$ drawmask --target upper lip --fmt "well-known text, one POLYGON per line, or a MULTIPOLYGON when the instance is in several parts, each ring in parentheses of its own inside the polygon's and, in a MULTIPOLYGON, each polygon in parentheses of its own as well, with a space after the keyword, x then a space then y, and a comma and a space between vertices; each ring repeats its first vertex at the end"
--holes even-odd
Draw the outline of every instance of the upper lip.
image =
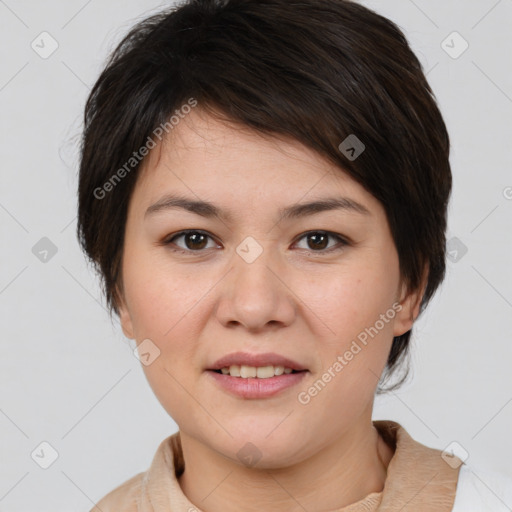
POLYGON ((302 365, 288 358, 275 353, 269 353, 253 354, 245 352, 235 352, 222 357, 214 362, 208 370, 217 370, 234 365, 243 365, 256 367, 271 366, 283 366, 298 371, 307 370, 302 365))

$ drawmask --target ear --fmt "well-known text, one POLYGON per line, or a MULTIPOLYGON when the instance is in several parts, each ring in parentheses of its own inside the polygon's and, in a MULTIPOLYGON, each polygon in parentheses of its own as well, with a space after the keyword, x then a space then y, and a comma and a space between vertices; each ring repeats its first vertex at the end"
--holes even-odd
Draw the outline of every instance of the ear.
POLYGON ((122 329, 125 336, 130 339, 134 339, 133 328, 133 324, 130 313, 125 300, 123 292, 116 286, 117 306, 118 312, 122 329))
POLYGON ((401 283, 400 297, 398 301, 401 307, 396 314, 394 322, 394 336, 399 336, 407 332, 412 329, 414 322, 419 315, 421 303, 428 280, 428 266, 426 264, 421 282, 417 289, 413 290, 409 290, 406 283, 401 283))

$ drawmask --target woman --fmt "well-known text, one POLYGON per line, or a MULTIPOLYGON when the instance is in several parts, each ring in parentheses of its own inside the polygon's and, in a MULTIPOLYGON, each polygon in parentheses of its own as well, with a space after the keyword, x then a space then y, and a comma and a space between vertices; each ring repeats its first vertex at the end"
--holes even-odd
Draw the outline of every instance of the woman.
POLYGON ((489 475, 485 485, 458 456, 419 444, 396 421, 371 421, 375 392, 383 392, 406 357, 413 325, 444 278, 446 214, 451 188, 448 133, 420 64, 395 24, 354 2, 339 0, 192 0, 139 23, 118 46, 94 87, 86 107, 79 184, 79 238, 84 249, 101 273, 110 307, 119 316, 125 336, 135 340, 146 377, 161 404, 178 425, 180 431, 161 442, 148 471, 135 476, 100 500, 94 511, 330 511, 407 510, 426 511, 509 510, 511 482, 502 475, 489 475))

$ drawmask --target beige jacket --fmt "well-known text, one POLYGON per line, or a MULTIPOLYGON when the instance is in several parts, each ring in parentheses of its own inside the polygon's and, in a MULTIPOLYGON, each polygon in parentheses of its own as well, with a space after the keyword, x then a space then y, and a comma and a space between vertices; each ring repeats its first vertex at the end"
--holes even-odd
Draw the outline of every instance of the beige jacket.
MULTIPOLYGON (((384 489, 380 492, 371 493, 358 502, 331 512, 448 512, 453 510, 462 461, 455 456, 451 458, 442 457, 442 451, 425 446, 414 440, 398 423, 386 420, 372 422, 387 444, 393 448, 394 454, 389 464, 384 489)), ((200 508, 191 503, 183 493, 177 479, 184 471, 184 461, 181 448, 179 431, 164 440, 159 446, 148 471, 136 475, 112 491, 98 502, 91 512, 201 512, 200 508)))

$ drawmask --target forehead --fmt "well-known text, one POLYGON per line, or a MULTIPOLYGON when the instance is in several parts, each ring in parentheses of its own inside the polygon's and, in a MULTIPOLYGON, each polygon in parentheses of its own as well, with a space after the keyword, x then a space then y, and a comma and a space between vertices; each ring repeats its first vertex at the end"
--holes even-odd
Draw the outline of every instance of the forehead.
MULTIPOLYGON (((301 164, 302 175, 305 167, 325 173, 329 169, 334 170, 335 166, 319 154, 296 140, 279 134, 262 133, 231 120, 214 117, 201 109, 196 108, 179 122, 150 153, 143 166, 145 171, 158 167, 158 160, 164 159, 164 163, 171 163, 179 167, 188 163, 195 163, 202 160, 204 170, 214 170, 218 162, 222 163, 223 168, 238 167, 237 170, 242 173, 245 169, 266 167, 276 175, 279 167, 296 168, 301 164)), ((337 176, 344 173, 337 167, 337 176)))
POLYGON ((240 124, 215 118, 198 109, 193 110, 153 149, 143 163, 136 188, 135 194, 147 207, 154 203, 166 193, 175 192, 184 193, 190 198, 201 199, 219 197, 232 204, 237 202, 241 208, 253 208, 262 203, 293 203, 322 196, 348 195, 359 202, 365 202, 368 210, 376 206, 377 200, 343 170, 310 148, 293 139, 270 134, 262 134, 240 124))

